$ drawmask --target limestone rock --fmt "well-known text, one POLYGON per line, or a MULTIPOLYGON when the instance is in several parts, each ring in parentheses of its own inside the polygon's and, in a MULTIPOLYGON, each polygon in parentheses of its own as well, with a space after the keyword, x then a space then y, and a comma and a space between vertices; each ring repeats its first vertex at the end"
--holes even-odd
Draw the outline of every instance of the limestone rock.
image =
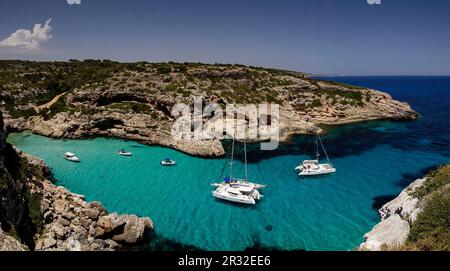
POLYGON ((409 234, 410 228, 409 223, 401 218, 398 214, 395 214, 390 216, 385 220, 381 222, 373 228, 373 230, 368 233, 364 236, 365 242, 361 244, 360 248, 361 250, 380 251, 384 245, 389 246, 393 246, 403 244, 406 240, 409 234))
POLYGON ((423 184, 428 178, 422 178, 424 179, 419 179, 414 182, 401 192, 398 197, 391 201, 385 204, 379 211, 382 220, 388 219, 391 215, 398 214, 402 218, 406 220, 411 224, 416 220, 418 214, 420 213, 421 209, 418 207, 419 199, 411 197, 410 193, 423 184))
POLYGON ((26 246, 22 244, 16 239, 3 232, 1 228, 0 229, 0 251, 25 251, 29 250, 26 246))

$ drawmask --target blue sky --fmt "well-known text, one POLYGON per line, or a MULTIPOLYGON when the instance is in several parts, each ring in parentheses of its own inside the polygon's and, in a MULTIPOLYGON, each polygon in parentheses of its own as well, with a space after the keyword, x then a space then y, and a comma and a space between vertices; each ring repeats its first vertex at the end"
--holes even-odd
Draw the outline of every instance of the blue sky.
POLYGON ((0 59, 66 60, 91 58, 124 61, 185 61, 215 63, 236 63, 294 70, 322 74, 377 75, 381 74, 424 75, 450 75, 450 0, 382 0, 381 5, 368 5, 366 0, 215 0, 81 0, 81 5, 70 5, 64 0, 1 0, 0 5, 0 59), (34 44, 17 45, 17 39, 9 37, 19 29, 30 30, 24 36, 33 40, 34 44), (41 23, 40 35, 33 35, 33 25, 41 23), (45 22, 50 18, 50 29, 44 27, 45 22))

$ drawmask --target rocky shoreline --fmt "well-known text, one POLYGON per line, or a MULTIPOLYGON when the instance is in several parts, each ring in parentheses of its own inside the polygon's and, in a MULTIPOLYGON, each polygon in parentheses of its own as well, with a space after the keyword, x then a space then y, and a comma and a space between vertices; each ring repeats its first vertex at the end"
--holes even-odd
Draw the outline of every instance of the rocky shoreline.
POLYGON ((51 182, 52 176, 50 171, 43 161, 30 155, 26 154, 6 143, 6 133, 3 127, 2 115, 0 111, 0 250, 73 251, 112 250, 127 248, 127 246, 134 246, 145 243, 153 230, 153 224, 149 217, 140 218, 134 215, 119 215, 115 213, 110 213, 98 202, 86 202, 84 196, 72 193, 63 187, 56 186, 51 182))
MULTIPOLYGON (((153 231, 153 224, 149 217, 140 218, 134 215, 119 215, 115 213, 108 213, 106 209, 98 202, 86 202, 84 196, 72 193, 65 188, 60 186, 56 186, 47 178, 41 181, 41 186, 31 185, 31 194, 39 194, 41 199, 40 205, 40 209, 42 216, 42 228, 40 232, 34 236, 35 245, 32 249, 38 251, 80 251, 103 250, 114 250, 122 248, 126 246, 136 245, 147 240, 148 235, 153 231)), ((37 158, 23 153, 16 149, 20 156, 26 159, 29 164, 41 169, 44 176, 48 176, 50 172, 44 162, 37 158)))
POLYGON ((381 222, 375 226, 372 230, 364 235, 364 242, 359 246, 359 250, 367 251, 378 251, 403 245, 406 241, 409 235, 412 224, 417 220, 417 216, 423 211, 423 205, 420 200, 412 195, 413 192, 422 187, 428 178, 424 178, 416 180, 412 183, 399 194, 399 196, 384 205, 379 211, 381 222))
MULTIPOLYGON (((106 111, 90 115, 65 112, 59 113, 49 121, 39 116, 14 119, 7 116, 5 122, 7 129, 12 132, 30 131, 35 134, 58 139, 88 139, 96 137, 112 137, 134 141, 149 145, 157 145, 172 148, 190 155, 202 157, 220 157, 226 154, 220 138, 208 140, 177 139, 172 137, 169 124, 166 128, 150 129, 146 126, 148 116, 140 114, 127 114, 106 111)), ((359 109, 350 116, 341 118, 323 116, 313 119, 300 115, 296 112, 286 107, 281 107, 279 123, 280 129, 279 141, 287 141, 292 135, 321 133, 325 132, 318 126, 323 125, 341 125, 360 122, 389 119, 394 120, 405 120, 417 118, 418 114, 406 104, 395 101, 382 94, 389 103, 380 108, 381 104, 374 105, 375 111, 373 108, 359 109)), ((265 139, 251 140, 255 143, 265 141, 265 139)), ((214 121, 208 125, 214 125, 214 121)))

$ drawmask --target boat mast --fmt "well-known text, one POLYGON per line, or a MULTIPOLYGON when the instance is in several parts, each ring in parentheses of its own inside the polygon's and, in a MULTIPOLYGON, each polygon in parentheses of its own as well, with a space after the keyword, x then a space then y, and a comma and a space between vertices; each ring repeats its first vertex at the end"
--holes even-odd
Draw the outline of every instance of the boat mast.
POLYGON ((233 166, 234 152, 235 142, 235 138, 233 135, 232 148, 231 158, 230 165, 230 181, 232 178, 232 170, 233 166))
POLYGON ((319 134, 316 134, 315 147, 316 154, 316 158, 318 161, 320 156, 319 151, 319 145, 318 147, 319 143, 318 142, 319 138, 319 134))
POLYGON ((326 156, 327 160, 330 165, 332 165, 332 164, 327 153, 325 148, 324 147, 323 143, 319 135, 318 138, 320 142, 322 148, 326 156))
POLYGON ((247 152, 246 143, 246 139, 244 139, 244 148, 245 164, 245 180, 248 181, 248 176, 247 161, 247 152))

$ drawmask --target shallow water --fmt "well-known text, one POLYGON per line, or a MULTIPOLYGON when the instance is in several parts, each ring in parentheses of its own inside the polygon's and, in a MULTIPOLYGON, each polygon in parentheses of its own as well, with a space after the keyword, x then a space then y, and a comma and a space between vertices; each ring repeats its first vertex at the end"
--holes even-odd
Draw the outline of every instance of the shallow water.
MULTIPOLYGON (((334 127, 323 140, 338 171, 335 175, 305 179, 298 177, 293 169, 312 152, 312 137, 296 137, 273 152, 260 152, 256 145, 250 146, 249 161, 249 176, 253 181, 267 184, 262 201, 256 206, 244 207, 212 199, 210 183, 218 181, 224 169, 228 171, 228 159, 204 159, 192 157, 170 149, 115 139, 98 138, 93 140, 55 140, 27 133, 11 134, 7 140, 24 151, 44 159, 52 169, 59 185, 63 185, 73 192, 86 195, 88 200, 99 200, 110 211, 150 216, 155 224, 158 235, 185 244, 208 250, 240 250, 257 245, 282 249, 329 250, 347 250, 355 248, 362 240, 363 235, 380 220, 375 207, 399 193, 405 186, 431 168, 450 161, 450 127, 447 117, 450 112, 450 77, 405 78, 378 77, 332 78, 344 82, 376 88, 390 92, 397 98, 408 102, 423 115, 419 120, 398 122, 384 121, 334 127), (62 158, 62 154, 67 151, 76 152, 83 161, 79 164, 70 163, 62 158), (167 156, 177 161, 176 167, 161 167, 159 162, 167 156), (133 157, 122 157, 115 154, 121 148, 133 151, 133 157)), ((235 175, 243 174, 243 163, 236 160, 235 175)))

